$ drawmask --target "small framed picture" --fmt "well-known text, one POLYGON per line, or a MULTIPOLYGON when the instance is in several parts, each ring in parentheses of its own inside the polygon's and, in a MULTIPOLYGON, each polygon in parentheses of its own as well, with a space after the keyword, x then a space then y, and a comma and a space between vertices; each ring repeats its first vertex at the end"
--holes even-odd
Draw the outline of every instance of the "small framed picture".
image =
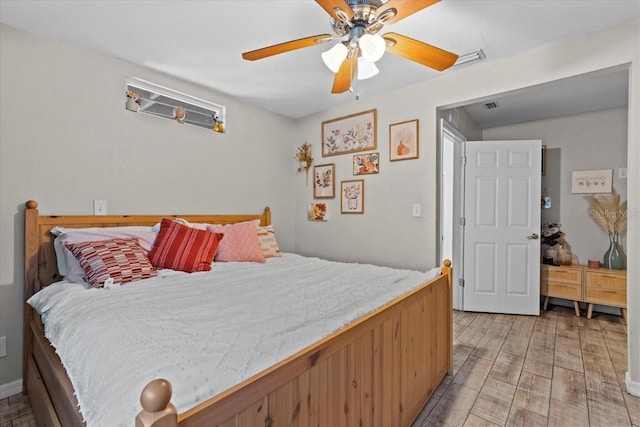
POLYGON ((341 182, 341 213, 364 214, 364 180, 360 179, 361 180, 347 180, 341 182))
POLYGON ((308 203, 308 215, 307 217, 309 221, 328 221, 328 208, 326 203, 308 203))
POLYGON ((359 154, 353 156, 353 175, 379 174, 379 153, 367 153, 365 154, 359 154))
POLYGON ((325 164, 314 166, 313 172, 314 186, 314 198, 335 198, 335 164, 325 164))
POLYGON ((418 127, 419 123, 418 119, 398 123, 389 125, 389 157, 390 161, 394 161, 416 159, 419 157, 419 132, 418 127))

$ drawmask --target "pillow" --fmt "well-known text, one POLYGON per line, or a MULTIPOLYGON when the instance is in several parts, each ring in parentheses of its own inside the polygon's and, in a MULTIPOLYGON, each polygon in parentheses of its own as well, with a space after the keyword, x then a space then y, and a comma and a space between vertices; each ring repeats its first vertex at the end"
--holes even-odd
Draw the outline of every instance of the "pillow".
MULTIPOLYGON (((178 217, 173 217, 175 218, 171 218, 171 220, 175 221, 187 226, 198 229, 203 230, 205 230, 208 224, 204 223, 191 223, 185 219, 178 217)), ((156 234, 160 229, 161 223, 157 223, 152 228, 152 232, 153 230, 156 234)))
POLYGON ((110 240, 116 238, 126 239, 127 238, 133 238, 137 239, 139 244, 146 255, 151 249, 156 237, 156 233, 152 231, 152 227, 144 226, 98 227, 84 228, 65 228, 57 226, 51 229, 50 232, 57 236, 54 242, 54 247, 59 273, 68 280, 77 283, 82 283, 84 278, 84 271, 77 260, 65 246, 66 243, 78 243, 92 241, 110 240))
POLYGON ((258 242, 257 231, 257 226, 255 221, 247 221, 234 224, 222 225, 208 225, 207 230, 211 232, 224 234, 225 237, 220 244, 214 260, 220 262, 265 262, 265 258, 258 242))
POLYGON ((167 218, 161 220, 158 236, 149 256, 152 265, 157 268, 167 268, 186 272, 207 271, 211 270, 211 264, 219 244, 224 235, 190 227, 167 218))
POLYGON ((275 236, 275 232, 272 225, 266 226, 259 226, 257 229, 257 233, 259 244, 261 248, 261 252, 265 258, 276 257, 281 256, 281 252, 276 240, 275 236))
POLYGON ((106 280, 112 278, 115 283, 122 284, 153 277, 158 274, 149 261, 135 237, 126 239, 115 239, 85 242, 81 243, 67 243, 66 246, 78 260, 84 271, 89 285, 94 288, 103 287, 106 280))

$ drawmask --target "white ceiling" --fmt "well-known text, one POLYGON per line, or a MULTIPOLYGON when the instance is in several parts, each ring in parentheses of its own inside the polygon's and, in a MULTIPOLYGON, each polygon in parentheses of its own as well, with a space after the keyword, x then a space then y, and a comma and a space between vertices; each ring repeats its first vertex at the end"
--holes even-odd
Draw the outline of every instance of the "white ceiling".
MULTIPOLYGON (((240 53, 270 45, 317 34, 331 33, 328 14, 312 0, 159 1, 0 0, 0 22, 150 68, 230 95, 294 119, 352 100, 355 94, 331 95, 333 75, 322 63, 320 55, 329 45, 314 46, 253 62, 243 61, 240 53)), ((482 48, 489 62, 557 40, 589 33, 640 17, 640 0, 444 0, 388 27, 381 32, 393 31, 462 55, 482 48)), ((434 77, 439 73, 416 63, 388 54, 377 63, 381 71, 379 75, 358 83, 355 90, 363 97, 434 77)), ((543 109, 549 109, 549 100, 539 93, 543 109)), ((506 107, 513 100, 504 99, 499 103, 506 107)), ((559 86, 549 92, 557 98, 559 86)), ((577 93, 575 89, 569 89, 568 99, 577 93)), ((443 73, 455 73, 456 68, 443 73)), ((583 98, 578 103, 591 102, 583 98)), ((586 87, 592 89, 594 81, 586 87)), ((605 85, 616 84, 608 80, 605 85)))

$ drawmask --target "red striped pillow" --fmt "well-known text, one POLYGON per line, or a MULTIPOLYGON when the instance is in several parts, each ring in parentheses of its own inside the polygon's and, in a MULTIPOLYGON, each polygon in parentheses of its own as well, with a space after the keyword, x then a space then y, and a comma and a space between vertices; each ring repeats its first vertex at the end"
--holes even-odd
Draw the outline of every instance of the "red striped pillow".
POLYGON ((66 246, 78 260, 85 273, 85 277, 91 287, 102 287, 107 279, 113 278, 115 283, 122 284, 157 276, 157 273, 146 256, 137 239, 133 238, 113 239, 98 241, 91 241, 79 243, 67 243, 66 246))
POLYGON ((161 220, 159 232, 153 247, 149 254, 149 258, 153 266, 157 268, 167 268, 186 272, 207 271, 211 270, 211 263, 223 234, 215 233, 190 227, 173 220, 165 218, 161 220))

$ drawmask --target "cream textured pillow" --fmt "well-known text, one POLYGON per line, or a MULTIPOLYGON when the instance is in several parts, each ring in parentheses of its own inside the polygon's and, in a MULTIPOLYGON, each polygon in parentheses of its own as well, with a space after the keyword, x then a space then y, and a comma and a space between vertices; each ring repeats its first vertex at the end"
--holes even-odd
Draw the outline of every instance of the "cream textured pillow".
POLYGON ((281 252, 275 237, 275 232, 272 224, 267 226, 259 226, 257 230, 258 239, 261 249, 262 254, 265 258, 276 257, 281 256, 281 252))

